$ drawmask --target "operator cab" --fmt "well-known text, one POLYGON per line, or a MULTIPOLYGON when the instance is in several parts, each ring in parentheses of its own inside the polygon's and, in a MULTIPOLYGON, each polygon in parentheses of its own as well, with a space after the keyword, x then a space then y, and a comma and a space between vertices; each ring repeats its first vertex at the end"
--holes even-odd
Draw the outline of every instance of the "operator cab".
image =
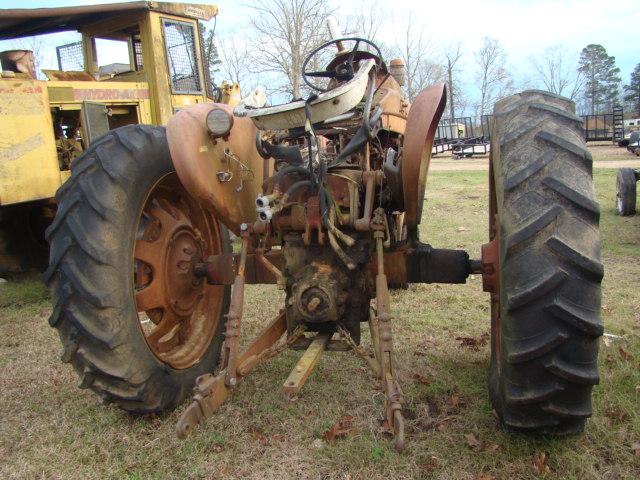
MULTIPOLYGON (((12 40, 12 45, 20 45, 20 39, 27 36, 40 36, 45 49, 51 49, 51 55, 39 55, 53 60, 54 49, 50 47, 51 39, 41 35, 65 32, 76 32, 78 40, 69 35, 55 49, 55 65, 35 65, 33 53, 27 50, 16 50, 0 52, 3 79, 21 80, 23 94, 41 92, 40 104, 48 106, 49 111, 42 109, 42 124, 51 122, 50 135, 58 157, 58 183, 66 178, 73 162, 93 141, 110 130, 130 124, 165 124, 176 111, 187 106, 214 100, 229 103, 234 95, 239 100, 239 88, 226 85, 217 90, 211 81, 203 43, 200 20, 209 20, 217 14, 217 7, 211 5, 140 2, 41 9, 22 9, 0 10, 0 40, 12 40)), ((47 158, 50 152, 39 152, 41 158, 47 158)))

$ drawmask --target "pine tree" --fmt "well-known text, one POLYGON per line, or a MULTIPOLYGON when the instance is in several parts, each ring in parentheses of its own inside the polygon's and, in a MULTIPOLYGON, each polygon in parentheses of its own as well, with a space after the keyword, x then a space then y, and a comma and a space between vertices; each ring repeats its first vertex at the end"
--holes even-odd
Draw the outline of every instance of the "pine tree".
POLYGON ((220 71, 220 67, 221 61, 216 42, 215 29, 215 25, 210 31, 207 27, 201 20, 199 24, 201 51, 203 58, 203 64, 205 71, 205 81, 208 97, 214 98, 215 83, 214 78, 215 74, 220 71))
POLYGON ((603 113, 603 110, 610 112, 619 99, 620 70, 615 64, 615 57, 608 55, 605 48, 601 45, 597 44, 590 44, 583 49, 580 56, 578 71, 583 75, 585 79, 584 94, 591 114, 603 113))
POLYGON ((635 112, 640 117, 640 63, 636 65, 636 66, 631 74, 630 79, 630 83, 624 86, 624 99, 635 112))

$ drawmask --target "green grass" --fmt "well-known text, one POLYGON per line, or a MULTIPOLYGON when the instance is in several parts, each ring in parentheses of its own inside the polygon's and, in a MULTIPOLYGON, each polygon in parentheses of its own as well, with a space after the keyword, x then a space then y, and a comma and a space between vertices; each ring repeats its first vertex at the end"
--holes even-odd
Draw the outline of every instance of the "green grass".
POLYGON ((0 283, 0 307, 18 307, 30 304, 43 302, 49 300, 49 292, 43 283, 39 281, 38 275, 22 275, 18 277, 10 277, 6 283, 0 283))
MULTIPOLYGON (((279 390, 300 353, 288 352, 260 367, 246 379, 220 411, 183 443, 174 438, 173 428, 180 411, 142 418, 130 416, 111 406, 102 405, 93 393, 76 388, 77 376, 68 365, 59 363, 57 333, 46 324, 50 309, 42 285, 33 280, 0 285, 0 478, 239 478, 388 479, 415 478, 470 479, 482 473, 500 479, 541 479, 533 459, 544 451, 550 472, 544 478, 581 479, 640 479, 640 457, 634 455, 630 446, 640 440, 640 216, 624 219, 614 214, 615 170, 596 170, 595 181, 601 207, 602 255, 605 266, 603 289, 603 315, 606 331, 624 337, 601 347, 600 366, 601 384, 594 389, 594 414, 582 436, 560 439, 510 434, 499 429, 485 391, 490 347, 484 345, 476 351, 461 346, 455 336, 478 336, 489 331, 489 308, 479 277, 471 278, 466 285, 417 285, 391 293, 400 381, 405 392, 408 422, 407 451, 395 454, 389 439, 379 432, 383 400, 371 375, 363 372, 360 360, 346 353, 327 353, 295 402, 285 400, 279 390), (327 445, 316 440, 344 414, 353 415, 353 432, 346 438, 327 445), (473 432, 485 443, 500 446, 496 452, 476 452, 467 447, 464 435, 473 432), (412 379, 417 372, 431 381, 427 386, 412 379), (455 393, 462 403, 453 407, 447 401, 455 393), (619 347, 634 357, 626 360, 619 354, 619 347)), ((487 172, 435 172, 430 174, 421 233, 422 239, 438 247, 465 248, 476 258, 487 231, 487 172)), ((283 301, 282 292, 270 286, 247 287, 246 332, 254 334, 263 321, 276 313, 283 301)))

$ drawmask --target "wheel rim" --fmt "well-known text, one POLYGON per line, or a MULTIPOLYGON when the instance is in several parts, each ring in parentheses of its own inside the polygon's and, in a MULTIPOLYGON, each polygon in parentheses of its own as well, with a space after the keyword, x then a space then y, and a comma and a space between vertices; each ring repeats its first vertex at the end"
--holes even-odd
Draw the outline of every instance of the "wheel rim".
POLYGON ((498 250, 497 263, 494 267, 497 274, 493 291, 490 293, 491 309, 491 330, 492 348, 495 358, 495 367, 499 376, 501 368, 501 323, 500 282, 500 221, 497 209, 497 199, 493 166, 490 160, 489 176, 490 180, 489 193, 489 236, 491 242, 496 242, 498 250))
POLYGON ((616 207, 619 214, 623 213, 622 212, 622 203, 621 192, 621 188, 620 171, 617 176, 616 183, 616 207))
POLYGON ((174 173, 162 177, 150 190, 138 216, 137 233, 133 249, 134 293, 140 328, 150 349, 158 359, 176 369, 189 368, 200 360, 207 352, 217 329, 224 296, 224 287, 207 285, 203 279, 194 275, 194 264, 211 255, 222 253, 223 246, 218 223, 201 205, 188 194, 174 173))

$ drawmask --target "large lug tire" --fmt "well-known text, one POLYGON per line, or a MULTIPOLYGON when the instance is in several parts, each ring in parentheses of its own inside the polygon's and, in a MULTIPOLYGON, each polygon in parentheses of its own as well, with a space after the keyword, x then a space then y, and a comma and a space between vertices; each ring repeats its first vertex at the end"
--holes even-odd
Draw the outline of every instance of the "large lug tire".
POLYGON ((599 207, 595 200, 592 176, 592 158, 585 146, 581 119, 574 114, 574 104, 567 99, 542 91, 527 91, 499 101, 495 106, 491 151, 492 173, 492 222, 498 253, 497 278, 492 313, 492 353, 489 387, 491 401, 503 425, 511 429, 560 434, 578 433, 583 430, 586 420, 592 413, 591 397, 592 387, 599 382, 597 363, 599 338, 603 332, 600 314, 602 267, 600 259, 599 207))
POLYGON ((616 185, 616 204, 617 212, 622 216, 629 216, 635 214, 636 210, 636 202, 637 198, 636 187, 636 183, 638 180, 636 173, 632 168, 622 168, 618 170, 616 185))
POLYGON ((201 258, 228 250, 228 232, 184 190, 174 171, 163 127, 135 125, 111 131, 92 145, 73 165, 71 178, 57 191, 58 213, 46 233, 50 244, 50 265, 44 276, 52 291, 54 307, 49 323, 58 330, 63 346, 61 359, 71 363, 80 377, 80 388, 91 388, 106 401, 115 403, 127 411, 145 413, 175 408, 190 392, 198 376, 213 371, 221 351, 223 317, 228 308, 229 288, 209 285, 192 275, 193 264, 201 258))

